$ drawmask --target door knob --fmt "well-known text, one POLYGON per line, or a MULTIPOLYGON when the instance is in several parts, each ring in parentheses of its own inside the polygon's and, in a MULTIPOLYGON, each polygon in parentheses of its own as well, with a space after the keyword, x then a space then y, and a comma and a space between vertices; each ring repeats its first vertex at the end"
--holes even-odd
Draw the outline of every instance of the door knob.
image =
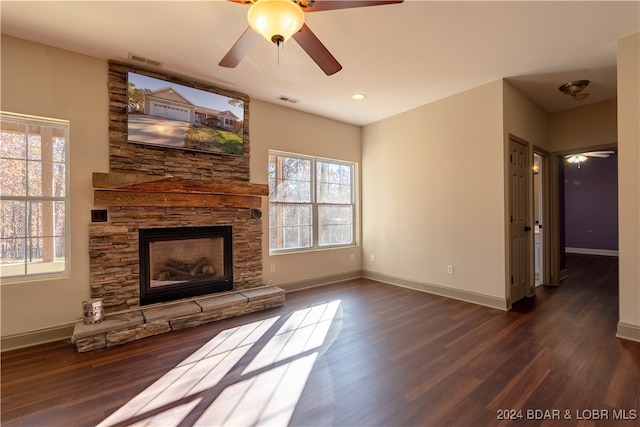
POLYGON ((524 226, 524 231, 527 232, 532 230, 533 229, 529 226, 524 226))

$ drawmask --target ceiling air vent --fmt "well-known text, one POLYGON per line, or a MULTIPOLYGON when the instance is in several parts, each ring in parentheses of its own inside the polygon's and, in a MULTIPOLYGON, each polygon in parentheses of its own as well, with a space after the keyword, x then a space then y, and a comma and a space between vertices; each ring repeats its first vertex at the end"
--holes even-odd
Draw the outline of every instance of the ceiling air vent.
POLYGON ((294 104, 298 103, 300 101, 283 95, 281 95, 277 97, 278 100, 289 103, 294 104))
POLYGON ((145 58, 141 56, 129 53, 129 59, 138 62, 148 65, 154 66, 157 67, 162 67, 162 63, 161 62, 145 58))

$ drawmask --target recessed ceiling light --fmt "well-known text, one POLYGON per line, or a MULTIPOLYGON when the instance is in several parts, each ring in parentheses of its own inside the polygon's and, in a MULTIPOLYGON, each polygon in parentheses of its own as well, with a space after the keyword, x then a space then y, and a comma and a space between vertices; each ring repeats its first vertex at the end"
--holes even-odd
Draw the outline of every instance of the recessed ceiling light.
POLYGON ((365 95, 361 93, 357 93, 352 96, 352 99, 358 101, 365 99, 365 95))

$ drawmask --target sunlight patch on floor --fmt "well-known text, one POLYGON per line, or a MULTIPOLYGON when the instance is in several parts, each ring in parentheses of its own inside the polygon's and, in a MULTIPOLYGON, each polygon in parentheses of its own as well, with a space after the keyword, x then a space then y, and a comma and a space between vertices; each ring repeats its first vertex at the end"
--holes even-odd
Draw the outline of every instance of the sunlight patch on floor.
POLYGON ((209 408, 205 412, 195 425, 204 427, 215 426, 254 426, 258 425, 287 426, 318 354, 315 352, 284 364, 226 388, 209 408))
POLYGON ((212 426, 286 425, 291 418, 308 378, 341 304, 339 300, 297 310, 284 318, 278 316, 223 331, 216 336, 103 421, 99 426, 129 425, 142 426, 169 426, 184 425, 187 418, 197 408, 202 414, 194 424, 192 420, 185 425, 212 426))

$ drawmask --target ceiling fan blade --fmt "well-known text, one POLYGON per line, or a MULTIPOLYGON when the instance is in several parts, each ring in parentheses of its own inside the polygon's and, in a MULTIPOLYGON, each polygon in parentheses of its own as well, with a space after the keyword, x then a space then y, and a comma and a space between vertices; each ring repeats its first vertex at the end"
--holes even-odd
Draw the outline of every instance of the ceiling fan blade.
POLYGON ((312 5, 308 6, 309 1, 301 0, 301 7, 304 12, 312 12, 330 10, 354 8, 403 3, 404 0, 319 0, 311 1, 312 5))
POLYGON ((315 35, 306 24, 303 24, 301 30, 293 35, 292 37, 328 76, 332 75, 341 70, 342 66, 315 35))
POLYGON ((260 38, 261 36, 252 30, 250 26, 245 31, 222 59, 219 63, 220 66, 230 68, 235 68, 240 62, 249 52, 254 45, 260 38))
POLYGON ((615 153, 612 151, 606 150, 608 151, 600 151, 588 152, 582 153, 584 156, 591 157, 606 158, 615 153))

